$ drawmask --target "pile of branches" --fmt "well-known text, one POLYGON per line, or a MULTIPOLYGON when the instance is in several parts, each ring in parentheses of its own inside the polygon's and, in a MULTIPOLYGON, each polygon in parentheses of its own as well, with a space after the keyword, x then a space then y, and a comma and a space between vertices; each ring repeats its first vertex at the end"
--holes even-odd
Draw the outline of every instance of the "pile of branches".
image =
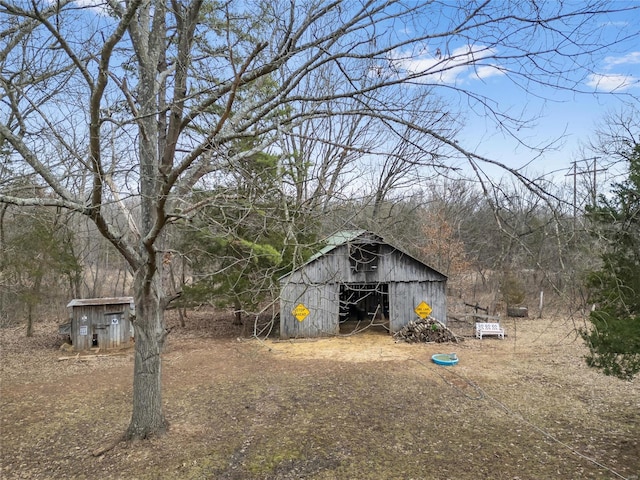
POLYGON ((394 334, 394 339, 412 343, 434 343, 453 342, 457 343, 461 340, 457 336, 442 323, 435 319, 428 317, 429 318, 411 321, 399 331, 394 334))

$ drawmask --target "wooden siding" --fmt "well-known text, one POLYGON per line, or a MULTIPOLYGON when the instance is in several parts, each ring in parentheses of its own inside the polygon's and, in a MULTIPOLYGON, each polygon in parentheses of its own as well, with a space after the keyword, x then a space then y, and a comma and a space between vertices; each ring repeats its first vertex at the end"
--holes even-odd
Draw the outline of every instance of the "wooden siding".
POLYGON ((284 339, 290 338, 327 336, 339 334, 339 290, 337 284, 312 285, 296 284, 285 284, 282 290, 280 302, 280 337, 284 339), (300 303, 309 310, 308 316, 300 322, 292 312, 300 303))
POLYGON ((337 247, 325 255, 316 259, 285 277, 285 281, 291 283, 317 284, 332 283, 377 283, 425 281, 445 281, 447 277, 421 263, 410 256, 386 244, 380 245, 380 256, 376 271, 362 272, 354 271, 349 260, 349 246, 345 244, 337 247))
POLYGON ((71 312, 71 339, 74 346, 74 350, 79 351, 87 350, 94 347, 94 338, 97 342, 97 347, 104 349, 110 349, 124 347, 129 345, 131 336, 130 303, 101 305, 88 303, 73 306, 71 312))
POLYGON ((393 334, 398 331, 412 320, 416 320, 420 318, 414 309, 423 301, 429 305, 432 309, 431 316, 441 322, 446 323, 446 294, 444 282, 416 282, 412 283, 405 282, 401 283, 391 283, 389 289, 389 307, 390 329, 393 334))

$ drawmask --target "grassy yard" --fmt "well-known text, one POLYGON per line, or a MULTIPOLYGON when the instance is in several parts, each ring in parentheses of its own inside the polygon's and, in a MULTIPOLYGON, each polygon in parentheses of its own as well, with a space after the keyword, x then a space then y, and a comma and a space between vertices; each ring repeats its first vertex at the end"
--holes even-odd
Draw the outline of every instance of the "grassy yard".
MULTIPOLYGON (((312 341, 239 340, 230 327, 223 335, 205 327, 173 330, 164 357, 164 397, 171 426, 167 435, 136 443, 120 443, 102 455, 98 453, 117 439, 129 421, 133 364, 131 352, 93 358, 58 360, 68 355, 57 350, 55 327, 39 324, 35 338, 24 339, 22 329, 1 330, 0 479, 420 479, 591 479, 639 478, 640 466, 640 381, 626 382, 602 376, 584 365, 584 349, 570 320, 557 319, 506 319, 507 338, 467 339, 459 344, 396 344, 390 336, 377 332, 312 341), (452 368, 431 364, 431 354, 456 352, 461 362, 452 368)), ((450 325, 455 332, 469 336, 469 325, 450 325)))

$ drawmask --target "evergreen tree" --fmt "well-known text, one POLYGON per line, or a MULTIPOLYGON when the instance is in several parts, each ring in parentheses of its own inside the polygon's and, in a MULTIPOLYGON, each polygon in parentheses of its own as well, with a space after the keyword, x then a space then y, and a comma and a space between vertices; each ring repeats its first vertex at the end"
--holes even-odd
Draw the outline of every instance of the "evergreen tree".
POLYGON ((232 307, 235 313, 235 324, 242 324, 242 313, 255 313, 277 297, 277 278, 287 272, 309 254, 299 246, 315 241, 314 230, 286 196, 274 195, 278 190, 278 157, 261 151, 243 156, 239 152, 251 152, 257 144, 256 139, 248 139, 234 143, 227 157, 240 157, 224 167, 225 184, 210 190, 194 192, 193 201, 204 206, 183 226, 179 248, 189 261, 191 281, 182 288, 181 299, 175 304, 188 305, 207 303, 223 308, 232 307))
POLYGON ((580 333, 591 349, 586 361, 590 366, 600 369, 606 374, 629 380, 640 371, 640 145, 635 145, 629 160, 629 175, 625 182, 614 184, 611 198, 601 197, 598 205, 588 210, 588 215, 594 227, 594 234, 601 238, 604 244, 604 249, 601 255, 602 265, 600 269, 589 274, 587 281, 590 292, 590 300, 596 305, 589 318, 591 326, 580 333))

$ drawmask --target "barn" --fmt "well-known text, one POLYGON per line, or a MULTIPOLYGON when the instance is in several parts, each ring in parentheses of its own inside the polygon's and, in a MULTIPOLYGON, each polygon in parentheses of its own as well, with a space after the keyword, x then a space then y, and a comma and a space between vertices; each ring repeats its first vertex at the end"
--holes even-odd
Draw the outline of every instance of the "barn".
POLYGON ((327 245, 300 267, 280 278, 280 338, 318 337, 339 334, 341 322, 354 316, 363 320, 374 317, 386 320, 390 333, 395 333, 412 320, 431 316, 442 322, 446 323, 446 276, 408 254, 384 241, 382 237, 365 230, 339 232, 327 240, 327 245))
POLYGON ((105 350, 125 347, 129 346, 133 335, 132 318, 134 314, 134 302, 132 297, 113 297, 107 298, 75 299, 68 303, 70 320, 67 324, 60 326, 59 333, 69 335, 75 351, 80 351, 98 348, 105 350))

